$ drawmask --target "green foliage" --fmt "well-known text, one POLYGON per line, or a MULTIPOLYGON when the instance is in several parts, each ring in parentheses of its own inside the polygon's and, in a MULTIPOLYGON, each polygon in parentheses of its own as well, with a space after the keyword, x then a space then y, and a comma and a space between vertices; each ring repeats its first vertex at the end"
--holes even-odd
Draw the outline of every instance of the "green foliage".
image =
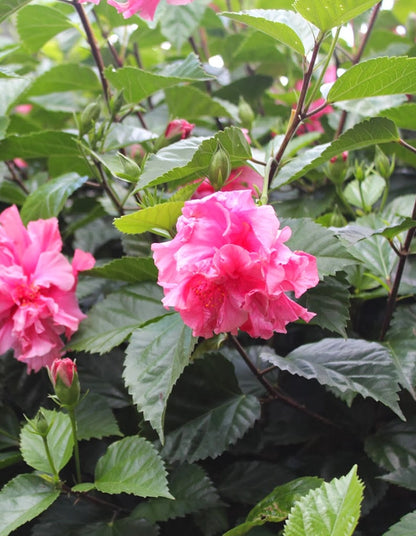
POLYGON ((389 529, 383 536, 411 536, 414 531, 414 527, 416 522, 416 512, 411 512, 403 517, 400 521, 389 529))

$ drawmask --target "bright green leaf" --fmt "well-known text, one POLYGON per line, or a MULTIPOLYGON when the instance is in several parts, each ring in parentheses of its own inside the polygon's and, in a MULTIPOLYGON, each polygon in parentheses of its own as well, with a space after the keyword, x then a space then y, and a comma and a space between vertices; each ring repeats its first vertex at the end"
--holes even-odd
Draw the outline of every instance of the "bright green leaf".
POLYGON ((17 17, 17 28, 21 39, 30 52, 38 52, 42 46, 53 37, 59 33, 67 29, 72 27, 71 23, 60 11, 47 6, 36 5, 27 6, 20 10, 17 17))
POLYGON ((335 339, 327 338, 315 343, 308 344, 298 347, 284 358, 275 354, 272 350, 261 352, 261 358, 281 369, 308 379, 314 379, 326 386, 349 405, 359 393, 362 397, 369 397, 384 404, 401 417, 403 416, 398 403, 398 394, 399 389, 396 371, 390 352, 380 344, 358 339, 335 339))
POLYGON ((345 198, 349 203, 366 211, 370 210, 373 204, 379 200, 383 193, 387 185, 385 180, 377 174, 371 174, 362 181, 354 180, 349 182, 343 192, 345 198))
POLYGON ((2 22, 15 12, 27 5, 31 0, 2 0, 0 4, 0 23, 2 22))
POLYGON ((370 8, 377 3, 377 0, 295 0, 293 6, 305 19, 311 22, 323 32, 327 31, 334 27, 341 26, 370 8))
POLYGON ((178 201, 174 202, 167 202, 149 207, 143 208, 134 213, 125 215, 115 219, 114 224, 119 231, 129 234, 138 234, 150 231, 157 234, 160 234, 165 237, 170 237, 170 232, 174 227, 178 218, 181 214, 184 203, 183 201, 178 201))
POLYGON ((170 113, 172 117, 180 117, 192 121, 204 116, 215 117, 232 117, 230 110, 226 108, 233 106, 229 103, 213 98, 201 90, 193 86, 188 86, 180 87, 176 86, 165 90, 166 98, 170 113))
POLYGON ((128 493, 144 497, 165 497, 172 500, 173 496, 169 493, 166 472, 162 460, 151 443, 140 437, 128 437, 111 444, 104 455, 98 461, 95 472, 95 486, 100 492, 112 494, 128 493))
POLYGON ((320 488, 312 490, 295 504, 290 513, 283 532, 283 536, 310 536, 314 535, 325 536, 351 536, 359 520, 361 503, 363 499, 363 491, 364 487, 357 475, 357 469, 355 465, 347 475, 323 484, 320 488))
POLYGON ((64 207, 65 203, 70 196, 85 183, 88 177, 80 177, 75 173, 71 173, 49 181, 44 184, 27 197, 21 210, 22 221, 26 224, 31 220, 44 219, 58 216, 61 211, 64 207))
POLYGON ((286 45, 302 55, 306 55, 314 46, 315 37, 318 33, 317 28, 313 28, 304 18, 292 11, 269 9, 256 9, 237 12, 227 12, 221 13, 221 15, 243 23, 256 29, 270 36, 286 45))
POLYGON ((5 485, 0 493, 0 501, 1 505, 0 514, 0 536, 8 536, 12 531, 36 517, 48 508, 60 495, 60 490, 48 485, 40 476, 33 474, 20 474, 5 485))
POLYGON ((348 130, 332 143, 320 145, 307 150, 289 162, 281 168, 273 180, 272 187, 276 188, 293 181, 301 177, 311 170, 324 163, 334 156, 340 155, 344 151, 351 151, 373 145, 385 143, 399 140, 400 136, 394 123, 386 118, 377 117, 361 122, 348 130))
MULTIPOLYGON (((73 443, 73 439, 71 425, 69 416, 65 413, 43 409, 42 412, 50 428, 48 432, 47 439, 50 453, 55 469, 59 472, 68 462, 72 455, 73 443)), ((35 469, 48 473, 53 474, 53 470, 46 455, 42 437, 34 432, 30 423, 26 423, 23 427, 21 432, 20 441, 21 453, 26 463, 35 469)))
POLYGON ((410 93, 416 93, 416 58, 402 57, 382 57, 372 59, 362 62, 350 68, 342 75, 336 81, 331 88, 327 96, 328 102, 336 102, 345 100, 379 96, 410 93))
POLYGON ((167 402, 173 387, 184 369, 188 364, 196 341, 188 327, 184 325, 182 320, 178 314, 168 315, 133 332, 128 349, 126 353, 124 376, 125 383, 131 395, 139 410, 157 432, 162 443, 164 439, 163 425, 167 402))
POLYGON ((169 65, 169 70, 159 73, 155 73, 147 71, 134 67, 127 66, 116 70, 109 68, 105 69, 105 74, 108 79, 118 90, 122 89, 126 102, 137 103, 159 90, 176 85, 181 82, 189 82, 202 81, 211 78, 202 68, 198 58, 195 54, 190 54, 185 60, 169 65))

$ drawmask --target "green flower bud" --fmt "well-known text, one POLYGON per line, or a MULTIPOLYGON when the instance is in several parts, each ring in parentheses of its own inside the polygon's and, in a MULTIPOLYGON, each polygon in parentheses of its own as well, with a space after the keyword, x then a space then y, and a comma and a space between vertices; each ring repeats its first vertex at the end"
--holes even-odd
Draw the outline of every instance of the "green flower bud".
POLYGON ((354 164, 354 175, 357 180, 361 182, 362 181, 365 179, 366 175, 362 162, 361 164, 356 160, 354 164))
POLYGON ((389 179, 394 170, 395 162, 394 156, 390 163, 389 159, 381 149, 376 145, 375 152, 375 158, 374 162, 376 170, 377 170, 378 174, 386 180, 389 179))
POLYGON ((255 115, 251 107, 245 100, 241 95, 240 97, 238 107, 238 112, 239 118, 243 127, 250 130, 253 122, 255 118, 255 115))
POLYGON ((212 157, 209 165, 208 172, 208 177, 215 190, 220 190, 223 185, 229 176, 231 171, 231 166, 230 159, 228 154, 219 143, 217 148, 212 157))
POLYGON ((46 437, 49 431, 50 427, 41 409, 39 411, 33 420, 29 421, 32 427, 35 432, 36 433, 43 437, 46 437))
POLYGON ((348 152, 344 151, 342 154, 331 158, 327 165, 326 170, 328 178, 335 184, 342 184, 347 176, 348 166, 348 152))
POLYGON ((82 136, 90 131, 94 124, 98 119, 100 115, 101 111, 100 105, 96 102, 90 102, 81 114, 80 120, 79 131, 80 136, 82 136))
POLYGON ((123 91, 125 90, 120 90, 122 91, 118 91, 111 99, 110 104, 111 113, 114 118, 120 110, 124 102, 124 98, 123 91))
POLYGON ((123 171, 116 173, 117 176, 128 181, 133 183, 137 182, 141 172, 139 165, 132 159, 118 152, 119 160, 123 168, 123 171))

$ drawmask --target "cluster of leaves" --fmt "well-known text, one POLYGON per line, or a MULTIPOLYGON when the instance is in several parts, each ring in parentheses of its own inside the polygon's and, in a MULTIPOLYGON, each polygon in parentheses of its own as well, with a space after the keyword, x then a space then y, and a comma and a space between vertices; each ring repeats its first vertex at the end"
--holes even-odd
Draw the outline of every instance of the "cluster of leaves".
POLYGON ((197 0, 185 6, 159 5, 156 22, 148 24, 136 16, 124 20, 111 6, 49 0, 5 0, 0 4, 0 204, 20 206, 23 221, 58 216, 68 256, 76 247, 95 254, 98 266, 81 276, 77 294, 88 315, 67 350, 77 361, 84 398, 75 411, 83 482, 76 482, 70 417, 47 398, 51 390, 46 373, 30 376, 9 352, 1 359, 0 466, 0 536, 13 534, 86 535, 216 534, 266 536, 279 532, 286 536, 357 535, 414 536, 416 521, 416 329, 414 234, 415 228, 416 76, 414 0, 397 0, 389 10, 373 0, 216 0, 197 0), (316 255, 321 283, 301 299, 316 315, 309 325, 295 324, 267 343, 244 336, 197 341, 176 313, 164 310, 149 244, 171 236, 182 207, 209 168, 213 153, 220 144, 234 167, 249 164, 266 177, 269 199, 283 224, 293 229, 289 246, 316 255), (166 140, 164 132, 170 119, 183 118, 196 125, 191 138, 166 140), (307 129, 316 106, 326 109, 318 130, 307 129), (330 87, 321 82, 331 61, 340 76, 330 87), (39 407, 47 428, 46 437, 39 433, 39 407), (246 127, 253 142, 249 145, 241 129, 246 127))

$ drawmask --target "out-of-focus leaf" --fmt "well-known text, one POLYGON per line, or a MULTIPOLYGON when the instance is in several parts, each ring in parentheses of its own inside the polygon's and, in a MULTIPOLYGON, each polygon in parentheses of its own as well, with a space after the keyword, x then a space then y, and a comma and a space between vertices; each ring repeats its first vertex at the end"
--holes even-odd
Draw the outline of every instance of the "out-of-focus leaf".
POLYGON ((167 4, 160 19, 162 33, 167 39, 171 43, 178 49, 181 49, 185 42, 190 38, 200 25, 206 8, 210 0, 200 0, 191 4, 172 7, 167 4))
POLYGON ((83 275, 104 278, 132 283, 138 283, 146 281, 157 281, 157 271, 152 258, 146 257, 123 257, 119 259, 115 259, 104 265, 92 268, 83 275))
POLYGON ((178 314, 171 314, 134 331, 131 338, 126 354, 124 376, 124 380, 134 401, 139 409, 157 432, 162 443, 164 439, 163 426, 167 402, 174 385, 189 362, 196 340, 192 335, 190 328, 184 325, 182 320, 178 314))
POLYGON ((377 3, 376 0, 295 0, 293 7, 307 20, 311 22, 323 32, 335 27, 345 24, 377 3))
POLYGON ((412 466, 398 469, 392 472, 382 476, 383 480, 388 482, 411 490, 416 492, 416 465, 412 466))
POLYGON ((169 491, 164 464, 153 445, 141 437, 128 437, 111 444, 104 455, 99 459, 95 471, 95 486, 100 492, 112 494, 128 493, 144 497, 162 497, 173 499, 169 491))
POLYGON ((389 530, 382 536, 413 536, 416 524, 416 511, 413 511, 402 517, 399 522, 389 528, 389 530))
POLYGON ((284 358, 277 355, 270 350, 264 350, 261 354, 262 359, 288 372, 310 379, 314 379, 326 386, 349 405, 359 393, 362 397, 369 397, 384 404, 402 418, 404 417, 398 404, 398 394, 399 389, 396 369, 390 352, 380 344, 358 339, 333 339, 327 338, 315 343, 308 344, 298 347, 284 358))
POLYGON ((0 23, 2 22, 15 12, 27 5, 31 0, 3 0, 0 4, 0 23))
POLYGON ((34 474, 20 474, 5 485, 0 493, 0 501, 2 506, 0 512, 0 536, 8 536, 12 531, 36 517, 49 507, 60 495, 60 491, 47 483, 40 477, 34 474))
POLYGON ((96 74, 91 68, 81 64, 68 63, 66 64, 59 64, 54 66, 49 70, 40 75, 32 84, 27 93, 28 96, 35 96, 64 91, 89 90, 94 92, 100 90, 100 84, 96 74))

